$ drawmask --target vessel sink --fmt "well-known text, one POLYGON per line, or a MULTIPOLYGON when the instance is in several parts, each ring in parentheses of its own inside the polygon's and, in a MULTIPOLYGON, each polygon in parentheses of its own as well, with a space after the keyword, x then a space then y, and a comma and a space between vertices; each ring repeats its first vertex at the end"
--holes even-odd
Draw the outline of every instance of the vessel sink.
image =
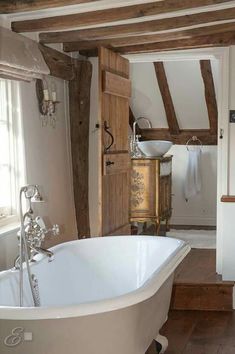
POLYGON ((162 156, 167 153, 173 144, 172 142, 168 141, 153 140, 151 141, 144 141, 138 142, 138 147, 145 156, 150 157, 158 157, 162 156))

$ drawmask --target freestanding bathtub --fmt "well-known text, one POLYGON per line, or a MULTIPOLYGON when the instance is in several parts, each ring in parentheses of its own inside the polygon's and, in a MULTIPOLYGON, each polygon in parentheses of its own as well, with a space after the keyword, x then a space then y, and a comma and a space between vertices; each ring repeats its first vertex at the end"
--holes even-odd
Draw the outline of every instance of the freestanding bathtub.
POLYGON ((151 343, 158 335, 160 329, 166 320, 170 302, 174 270, 190 250, 189 246, 182 241, 174 239, 149 236, 118 236, 116 237, 95 238, 61 244, 50 249, 55 253, 55 261, 48 263, 47 258, 41 257, 31 267, 32 272, 38 279, 41 307, 32 307, 32 301, 26 275, 25 275, 24 307, 19 308, 18 271, 12 270, 0 272, 0 354, 144 354, 151 343))

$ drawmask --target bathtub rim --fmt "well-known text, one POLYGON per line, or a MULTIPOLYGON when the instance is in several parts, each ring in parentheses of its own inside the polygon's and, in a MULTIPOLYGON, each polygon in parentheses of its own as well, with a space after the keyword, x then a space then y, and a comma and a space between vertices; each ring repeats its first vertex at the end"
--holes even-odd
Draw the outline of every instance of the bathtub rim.
MULTIPOLYGON (((40 320, 59 319, 95 315, 117 310, 132 306, 144 301, 153 296, 170 276, 185 257, 190 252, 191 248, 186 242, 168 237, 156 237, 163 239, 169 239, 180 242, 176 248, 172 253, 161 265, 142 286, 128 293, 115 297, 107 299, 75 305, 58 306, 54 307, 49 306, 39 307, 18 307, 0 306, 0 320, 40 320)), ((52 251, 57 248, 60 248, 67 244, 90 241, 92 239, 82 239, 62 243, 50 248, 52 251)), ((129 236, 111 236, 107 239, 124 237, 137 238, 149 238, 153 239, 157 236, 129 236)), ((99 237, 93 237, 95 238, 102 239, 99 237)))

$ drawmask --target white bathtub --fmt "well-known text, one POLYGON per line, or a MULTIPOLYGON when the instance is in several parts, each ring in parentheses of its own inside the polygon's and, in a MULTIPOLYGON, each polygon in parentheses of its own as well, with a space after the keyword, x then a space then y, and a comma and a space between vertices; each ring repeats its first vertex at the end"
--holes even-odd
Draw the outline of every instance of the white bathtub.
POLYGON ((166 320, 170 302, 174 270, 190 250, 189 246, 183 242, 175 239, 147 236, 119 236, 117 237, 95 238, 61 244, 51 249, 55 255, 55 260, 49 264, 46 258, 39 259, 31 268, 39 283, 41 307, 32 307, 32 301, 28 285, 27 278, 25 278, 25 300, 23 309, 18 307, 18 271, 6 271, 0 273, 0 354, 12 353, 21 354, 144 354, 153 339, 157 337, 160 329, 166 320))

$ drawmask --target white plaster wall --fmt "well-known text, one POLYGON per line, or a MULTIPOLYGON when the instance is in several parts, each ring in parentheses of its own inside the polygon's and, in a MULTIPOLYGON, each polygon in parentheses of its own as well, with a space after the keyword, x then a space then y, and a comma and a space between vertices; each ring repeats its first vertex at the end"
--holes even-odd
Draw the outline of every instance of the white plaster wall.
POLYGON ((209 129, 209 122, 208 118, 204 92, 204 86, 201 74, 199 61, 176 61, 174 62, 169 62, 165 63, 165 69, 168 80, 169 87, 172 97, 178 122, 180 129, 209 129))
POLYGON ((188 159, 188 152, 185 146, 179 145, 174 145, 169 152, 173 155, 172 194, 173 192, 172 201, 172 207, 173 207, 171 223, 181 225, 216 225, 216 210, 217 190, 216 186, 217 162, 217 149, 212 146, 203 146, 202 153, 202 161, 201 167, 202 177, 202 189, 200 194, 186 201, 184 195, 184 181, 186 174, 188 159))
MULTIPOLYGON (((45 198, 45 203, 35 205, 35 209, 45 220, 48 226, 57 223, 61 226, 61 236, 48 238, 46 245, 48 247, 55 244, 74 239, 76 239, 76 226, 72 184, 69 126, 69 118, 67 110, 67 87, 62 80, 56 79, 56 84, 58 96, 60 103, 57 108, 57 115, 58 121, 54 130, 51 126, 42 127, 35 91, 35 83, 20 83, 20 91, 25 147, 26 169, 27 183, 38 184, 42 187, 43 195, 45 198)), ((16 233, 12 232, 3 237, 0 236, 0 264, 1 268, 7 267, 12 263, 17 251, 17 244, 16 233), (6 250, 9 256, 6 257, 6 250)))
MULTIPOLYGON (((152 123, 153 128, 166 128, 168 127, 164 108, 160 92, 157 81, 154 67, 152 63, 136 63, 130 65, 130 75, 132 83, 132 97, 130 103, 133 113, 136 118, 143 116, 147 117, 152 123)), ((141 122, 144 124, 144 121, 141 122)))
MULTIPOLYGON (((235 215, 235 203, 221 203, 222 215, 222 226, 221 230, 222 234, 222 239, 221 243, 222 249, 222 274, 224 280, 235 280, 235 225, 234 221, 235 215)), ((234 156, 235 146, 235 124, 230 122, 229 127, 229 155, 228 159, 229 163, 228 174, 228 193, 231 195, 235 195, 235 160, 234 156)), ((229 109, 235 110, 235 45, 230 48, 230 54, 229 77, 230 82, 229 89, 229 109)), ((228 158, 225 155, 224 158, 228 158)))

